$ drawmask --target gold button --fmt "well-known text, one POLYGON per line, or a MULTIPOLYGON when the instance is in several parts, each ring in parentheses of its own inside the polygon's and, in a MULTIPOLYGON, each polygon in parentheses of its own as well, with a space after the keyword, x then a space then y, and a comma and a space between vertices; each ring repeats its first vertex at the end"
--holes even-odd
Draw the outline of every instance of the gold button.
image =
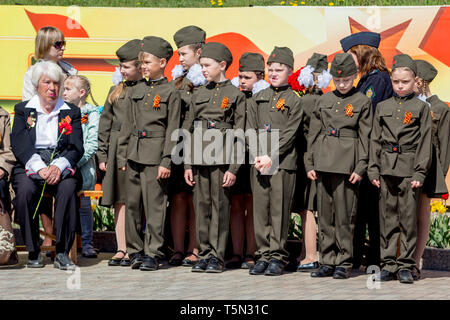
POLYGON ((399 118, 400 117, 395 118, 398 120, 399 118))
POLYGON ((147 96, 150 96, 150 94, 147 94, 147 96))
POLYGON ((190 93, 191 92, 187 92, 188 96, 190 93))
POLYGON ((275 109, 275 107, 272 107, 272 109, 275 109))
POLYGON ((219 90, 219 88, 215 89, 218 90, 219 90))
POLYGON ((214 100, 213 104, 217 103, 215 102, 214 100))
POLYGON ((214 95, 217 96, 217 94, 214 95))
POLYGON ((403 102, 399 102, 400 106, 402 103, 403 102))
POLYGON ((340 104, 339 100, 337 103, 338 104, 340 104))
POLYGON ((154 88, 154 86, 151 86, 151 88, 154 88))
POLYGON ((144 105, 147 105, 147 102, 145 102, 144 105))
POLYGON ((335 111, 338 112, 338 110, 335 111))
POLYGON ((274 102, 276 99, 277 98, 273 98, 274 102))
POLYGON ((399 112, 402 110, 398 109, 398 113, 399 112))

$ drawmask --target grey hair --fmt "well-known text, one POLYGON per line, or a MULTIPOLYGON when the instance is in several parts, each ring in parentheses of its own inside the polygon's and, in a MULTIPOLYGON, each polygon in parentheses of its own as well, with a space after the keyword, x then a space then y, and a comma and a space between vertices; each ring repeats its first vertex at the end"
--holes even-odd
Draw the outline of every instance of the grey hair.
POLYGON ((31 80, 33 86, 37 89, 38 84, 39 80, 42 76, 47 76, 54 81, 58 81, 61 85, 64 80, 64 75, 62 69, 55 63, 51 61, 40 61, 36 63, 32 73, 31 80))

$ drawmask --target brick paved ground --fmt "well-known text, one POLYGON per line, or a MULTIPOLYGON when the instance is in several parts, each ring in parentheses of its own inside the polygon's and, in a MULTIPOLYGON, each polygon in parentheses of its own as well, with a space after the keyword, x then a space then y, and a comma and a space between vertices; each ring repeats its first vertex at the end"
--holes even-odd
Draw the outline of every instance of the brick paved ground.
MULTIPOLYGON (((190 272, 190 268, 182 267, 168 267, 165 261, 161 270, 154 272, 144 272, 122 267, 107 267, 107 261, 113 254, 101 253, 98 259, 79 258, 81 289, 67 289, 67 283, 72 274, 54 268, 49 258, 44 259, 47 264, 44 269, 27 269, 22 266, 8 269, 0 269, 0 299, 149 299, 199 299, 221 299, 225 300, 246 299, 278 300, 287 299, 299 300, 304 299, 320 300, 325 299, 367 299, 371 300, 398 299, 450 299, 450 272, 423 270, 422 279, 412 285, 401 284, 397 281, 382 283, 380 289, 368 290, 367 285, 368 275, 356 270, 352 272, 352 277, 347 280, 321 279, 311 278, 308 273, 287 273, 280 277, 250 276, 246 270, 234 270, 226 271, 221 274, 200 274, 190 272)), ((26 263, 27 257, 26 253, 20 253, 20 263, 26 263)))

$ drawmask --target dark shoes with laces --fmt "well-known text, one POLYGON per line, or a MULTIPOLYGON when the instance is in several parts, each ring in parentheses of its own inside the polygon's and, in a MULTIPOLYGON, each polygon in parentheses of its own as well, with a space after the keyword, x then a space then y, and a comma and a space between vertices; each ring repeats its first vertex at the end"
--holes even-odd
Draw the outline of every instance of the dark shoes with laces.
POLYGON ((76 266, 71 260, 68 255, 67 253, 58 253, 55 258, 54 263, 54 268, 57 268, 61 270, 75 270, 76 266))

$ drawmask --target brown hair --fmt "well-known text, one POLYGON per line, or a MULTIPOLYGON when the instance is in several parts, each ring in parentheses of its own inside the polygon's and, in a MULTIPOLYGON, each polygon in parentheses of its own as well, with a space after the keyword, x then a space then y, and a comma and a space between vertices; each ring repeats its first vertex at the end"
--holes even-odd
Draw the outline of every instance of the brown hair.
POLYGON ((65 39, 63 34, 58 28, 47 26, 40 29, 37 34, 35 40, 35 56, 36 60, 43 59, 46 54, 50 49, 56 41, 64 41, 65 39))
POLYGON ((388 71, 385 61, 383 57, 378 49, 374 47, 366 45, 357 45, 353 47, 348 51, 356 55, 359 65, 359 72, 361 76, 363 76, 369 73, 374 70, 384 71, 388 71))
MULTIPOLYGON (((201 54, 201 50, 204 44, 205 43, 198 42, 200 43, 196 43, 188 45, 191 50, 195 53, 199 49, 201 54)), ((182 82, 184 78, 185 77, 180 77, 175 80, 175 88, 179 90, 181 90, 182 86, 182 82)), ((189 83, 187 85, 187 90, 192 93, 193 91, 194 86, 189 80, 189 83)))
MULTIPOLYGON (((122 93, 123 93, 127 86, 123 81, 120 84, 116 85, 112 92, 111 93, 108 97, 108 102, 111 104, 115 103, 119 98, 122 93)), ((139 55, 139 59, 135 60, 133 60, 134 62, 135 67, 138 68, 141 66, 141 53, 143 52, 140 52, 139 55)))
POLYGON ((83 89, 87 92, 86 93, 84 98, 90 97, 95 106, 99 106, 98 105, 93 97, 92 93, 91 88, 90 82, 87 77, 80 75, 72 75, 68 77, 65 81, 69 81, 72 80, 75 82, 78 89, 83 89))

